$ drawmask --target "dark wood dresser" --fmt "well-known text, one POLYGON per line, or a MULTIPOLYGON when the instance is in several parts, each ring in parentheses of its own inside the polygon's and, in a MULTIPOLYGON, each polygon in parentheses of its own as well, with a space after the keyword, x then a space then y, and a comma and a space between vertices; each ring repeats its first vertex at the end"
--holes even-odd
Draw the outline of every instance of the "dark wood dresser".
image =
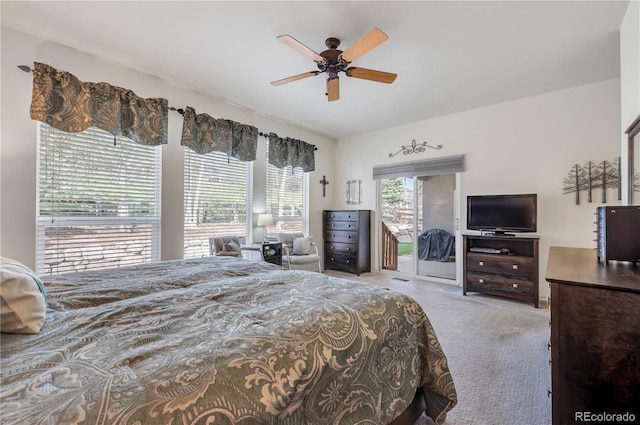
POLYGON ((463 296, 470 292, 477 292, 500 296, 513 298, 532 303, 537 308, 539 304, 539 268, 538 251, 539 237, 464 235, 463 240, 463 296))
POLYGON ((588 422, 605 423, 636 423, 640 418, 640 268, 629 262, 610 261, 608 265, 598 260, 596 249, 551 247, 549 257, 546 278, 550 285, 551 327, 551 371, 552 425, 576 424, 588 422), (605 415, 634 415, 634 421, 620 420, 621 417, 605 415), (601 420, 584 420, 585 415, 600 415, 601 420))
POLYGON ((371 249, 370 238, 370 210, 324 210, 323 215, 325 270, 338 270, 358 274, 371 271, 370 253, 371 249))

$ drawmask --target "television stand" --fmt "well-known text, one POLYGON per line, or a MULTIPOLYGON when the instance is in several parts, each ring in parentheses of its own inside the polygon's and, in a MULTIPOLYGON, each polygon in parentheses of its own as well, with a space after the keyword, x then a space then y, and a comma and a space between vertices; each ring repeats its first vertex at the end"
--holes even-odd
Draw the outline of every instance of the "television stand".
POLYGON ((463 235, 463 296, 470 292, 476 292, 512 298, 533 303, 537 309, 539 305, 538 256, 539 237, 535 236, 527 237, 518 237, 502 235, 489 236, 485 235, 463 235), (508 253, 510 255, 496 255, 499 251, 508 253))

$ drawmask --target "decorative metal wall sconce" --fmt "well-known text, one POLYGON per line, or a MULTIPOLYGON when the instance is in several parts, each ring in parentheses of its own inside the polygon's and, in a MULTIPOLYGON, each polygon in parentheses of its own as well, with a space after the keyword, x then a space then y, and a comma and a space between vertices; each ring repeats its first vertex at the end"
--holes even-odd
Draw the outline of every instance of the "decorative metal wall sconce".
POLYGON ((619 157, 611 161, 604 160, 598 163, 590 161, 583 166, 574 163, 570 172, 563 180, 563 194, 575 193, 575 201, 576 205, 580 205, 580 191, 587 191, 587 199, 590 204, 593 201, 591 192, 595 189, 601 189, 601 203, 607 203, 607 188, 613 188, 617 189, 617 200, 622 200, 620 175, 621 177, 621 158, 619 157))
POLYGON ((359 179, 355 180, 348 180, 346 186, 346 203, 349 205, 358 205, 362 203, 362 180, 359 179))
POLYGON ((401 152, 405 155, 417 153, 424 152, 426 151, 426 147, 436 150, 442 149, 443 145, 440 144, 436 146, 431 146, 426 141, 419 144, 413 138, 411 145, 403 145, 399 151, 395 153, 390 153, 388 157, 393 157, 401 152))

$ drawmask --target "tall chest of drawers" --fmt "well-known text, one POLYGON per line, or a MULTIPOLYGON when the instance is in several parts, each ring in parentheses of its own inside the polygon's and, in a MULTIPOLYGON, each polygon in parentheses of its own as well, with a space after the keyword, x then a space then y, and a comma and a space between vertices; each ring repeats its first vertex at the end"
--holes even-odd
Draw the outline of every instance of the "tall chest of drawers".
POLYGON ((345 271, 359 275, 363 272, 369 272, 371 268, 370 252, 371 248, 370 239, 370 210, 324 210, 323 215, 325 269, 345 271))

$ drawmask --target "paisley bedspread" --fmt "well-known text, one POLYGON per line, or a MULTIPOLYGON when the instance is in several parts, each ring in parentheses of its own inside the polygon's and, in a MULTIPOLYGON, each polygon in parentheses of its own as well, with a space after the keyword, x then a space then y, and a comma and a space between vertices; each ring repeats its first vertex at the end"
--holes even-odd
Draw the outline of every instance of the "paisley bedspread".
POLYGON ((253 425, 258 424, 307 425, 387 425, 409 405, 418 387, 423 387, 428 413, 438 424, 456 403, 456 393, 443 352, 425 313, 413 299, 374 285, 340 279, 317 273, 285 270, 277 266, 227 257, 200 258, 89 272, 44 277, 48 299, 47 319, 39 335, 1 335, 0 424, 15 424, 173 424, 253 425))

